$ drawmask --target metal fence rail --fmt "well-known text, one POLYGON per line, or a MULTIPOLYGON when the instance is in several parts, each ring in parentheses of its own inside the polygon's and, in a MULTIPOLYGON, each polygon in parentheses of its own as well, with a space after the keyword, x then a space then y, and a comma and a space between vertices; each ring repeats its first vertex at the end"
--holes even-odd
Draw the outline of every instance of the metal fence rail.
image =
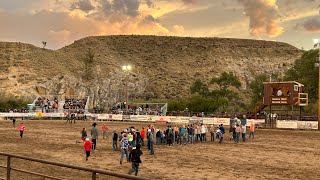
MULTIPOLYGON (((96 180, 97 173, 98 174, 107 175, 120 178, 135 180, 146 180, 150 178, 133 176, 125 174, 118 173, 106 170, 102 170, 98 169, 84 167, 62 163, 44 160, 33 158, 16 155, 5 153, 0 152, 0 156, 6 156, 7 158, 7 162, 6 166, 0 166, 0 168, 6 168, 6 178, 4 178, 4 179, 9 180, 11 175, 11 170, 17 171, 42 177, 44 178, 60 180, 61 178, 51 176, 25 170, 14 168, 11 165, 11 159, 14 158, 26 160, 36 162, 63 167, 72 169, 85 171, 90 172, 92 173, 91 178, 92 176, 92 180, 96 180)), ((3 179, 1 176, 0 179, 3 179)))

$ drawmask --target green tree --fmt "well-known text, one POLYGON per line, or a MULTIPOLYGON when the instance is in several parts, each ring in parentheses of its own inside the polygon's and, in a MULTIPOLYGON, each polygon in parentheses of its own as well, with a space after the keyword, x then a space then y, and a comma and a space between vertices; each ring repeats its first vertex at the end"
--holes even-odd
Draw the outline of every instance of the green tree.
POLYGON ((212 84, 217 83, 221 91, 222 90, 227 90, 228 87, 233 86, 237 88, 241 87, 241 83, 235 75, 231 72, 227 73, 228 72, 222 72, 219 78, 214 78, 209 82, 212 84))
POLYGON ((190 89, 191 90, 191 94, 193 94, 197 93, 201 95, 206 96, 208 93, 209 92, 208 85, 203 82, 199 79, 197 79, 192 85, 190 89))
POLYGON ((263 82, 269 81, 268 80, 268 76, 265 74, 259 74, 261 75, 257 75, 254 79, 255 80, 251 82, 249 86, 252 92, 251 107, 252 109, 256 104, 257 102, 262 100, 263 96, 264 88, 263 82))
POLYGON ((300 58, 296 60, 293 67, 287 71, 285 78, 285 80, 290 80, 290 81, 294 80, 299 82, 300 83, 304 84, 304 91, 309 94, 309 98, 311 101, 315 101, 317 99, 318 85, 319 74, 318 73, 318 68, 313 67, 315 62, 316 64, 316 60, 318 55, 318 50, 311 50, 303 53, 303 54, 300 58))

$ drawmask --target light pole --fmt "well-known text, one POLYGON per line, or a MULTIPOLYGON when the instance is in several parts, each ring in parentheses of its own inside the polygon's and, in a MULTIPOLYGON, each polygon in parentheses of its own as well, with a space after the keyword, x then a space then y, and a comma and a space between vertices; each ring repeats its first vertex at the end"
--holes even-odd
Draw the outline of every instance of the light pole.
POLYGON ((317 60, 315 64, 315 66, 319 68, 318 86, 318 132, 320 129, 320 44, 319 39, 314 39, 314 48, 317 48, 319 52, 318 51, 319 58, 317 55, 317 60))
POLYGON ((123 67, 122 65, 122 70, 124 71, 126 75, 125 84, 126 98, 126 102, 125 106, 126 110, 126 115, 128 115, 128 77, 129 73, 132 69, 133 68, 129 65, 124 65, 123 67))

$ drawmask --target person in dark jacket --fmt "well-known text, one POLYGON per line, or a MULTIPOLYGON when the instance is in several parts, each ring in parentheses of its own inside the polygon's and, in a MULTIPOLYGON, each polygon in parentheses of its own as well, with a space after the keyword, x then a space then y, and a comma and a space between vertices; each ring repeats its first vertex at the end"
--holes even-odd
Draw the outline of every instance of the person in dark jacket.
POLYGON ((113 151, 117 150, 118 147, 117 146, 118 135, 115 129, 114 132, 112 136, 113 142, 112 146, 113 150, 113 151))
POLYGON ((128 173, 128 174, 132 174, 130 173, 135 172, 135 176, 137 176, 139 167, 139 164, 142 163, 140 157, 143 154, 141 150, 139 149, 141 148, 140 144, 136 144, 138 145, 130 152, 129 157, 129 163, 130 161, 132 166, 128 173))

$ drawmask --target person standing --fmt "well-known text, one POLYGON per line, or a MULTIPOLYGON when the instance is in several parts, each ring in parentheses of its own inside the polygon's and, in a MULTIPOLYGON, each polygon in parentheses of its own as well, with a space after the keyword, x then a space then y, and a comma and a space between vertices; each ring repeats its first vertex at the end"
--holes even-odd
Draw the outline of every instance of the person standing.
POLYGON ((12 120, 13 127, 15 127, 16 121, 16 119, 14 117, 12 120))
POLYGON ((104 123, 101 128, 103 132, 103 140, 105 137, 108 138, 107 132, 108 128, 104 123))
POLYGON ((129 161, 128 149, 129 143, 127 138, 127 134, 125 133, 124 132, 123 137, 121 141, 121 151, 120 164, 122 164, 124 154, 126 154, 127 162, 129 161))
POLYGON ((250 127, 250 132, 249 139, 254 138, 254 136, 255 126, 253 122, 251 122, 250 127))
POLYGON ((22 139, 23 135, 23 134, 25 130, 25 127, 22 122, 18 127, 18 129, 20 133, 20 136, 22 139))
POLYGON ((239 143, 239 141, 241 129, 239 125, 238 124, 235 130, 236 134, 236 138, 235 141, 237 143, 239 143))
POLYGON ((188 134, 189 132, 189 140, 190 144, 193 144, 194 142, 194 137, 193 139, 194 134, 194 130, 192 125, 190 125, 189 130, 188 134))
POLYGON ((242 125, 241 130, 243 143, 244 142, 246 141, 246 125, 242 125))
POLYGON ((202 141, 201 134, 201 126, 198 124, 196 128, 197 128, 197 139, 201 142, 202 141))
POLYGON ((205 127, 202 123, 201 125, 201 138, 202 142, 205 142, 205 127))
POLYGON ((138 129, 136 129, 136 143, 141 145, 141 135, 138 129))
POLYGON ((113 144, 112 145, 113 151, 116 151, 117 149, 117 145, 118 135, 115 129, 114 132, 112 136, 113 144))
POLYGON ((96 150, 98 135, 98 129, 96 127, 97 124, 95 123, 92 124, 91 132, 92 144, 92 148, 94 152, 96 150))
POLYGON ((197 125, 195 125, 194 128, 195 141, 198 142, 198 132, 197 125))
POLYGON ((141 139, 140 142, 141 140, 141 145, 144 146, 144 145, 145 131, 143 126, 140 134, 141 134, 141 139))
POLYGON ((130 175, 133 172, 135 172, 135 176, 137 176, 138 175, 139 165, 141 162, 140 156, 143 154, 140 148, 141 148, 140 144, 136 144, 138 145, 130 152, 129 157, 129 162, 131 162, 131 169, 130 169, 128 174, 130 175))
POLYGON ((149 133, 148 136, 148 140, 150 143, 150 155, 154 155, 154 136, 151 129, 149 129, 148 132, 149 133))
POLYGON ((174 133, 174 141, 172 142, 177 143, 178 143, 177 136, 178 138, 178 128, 176 124, 173 129, 174 133))
POLYGON ((83 146, 86 153, 86 161, 87 161, 90 155, 91 150, 92 148, 92 144, 89 139, 90 138, 86 138, 83 146))
POLYGON ((219 144, 222 144, 224 136, 224 134, 223 134, 221 129, 218 130, 219 136, 220 140, 219 138, 219 144))
POLYGON ((214 143, 214 126, 212 125, 211 124, 210 131, 211 142, 214 143))
POLYGON ((84 142, 86 140, 87 136, 86 128, 83 128, 82 132, 81 130, 81 138, 83 141, 84 142))

